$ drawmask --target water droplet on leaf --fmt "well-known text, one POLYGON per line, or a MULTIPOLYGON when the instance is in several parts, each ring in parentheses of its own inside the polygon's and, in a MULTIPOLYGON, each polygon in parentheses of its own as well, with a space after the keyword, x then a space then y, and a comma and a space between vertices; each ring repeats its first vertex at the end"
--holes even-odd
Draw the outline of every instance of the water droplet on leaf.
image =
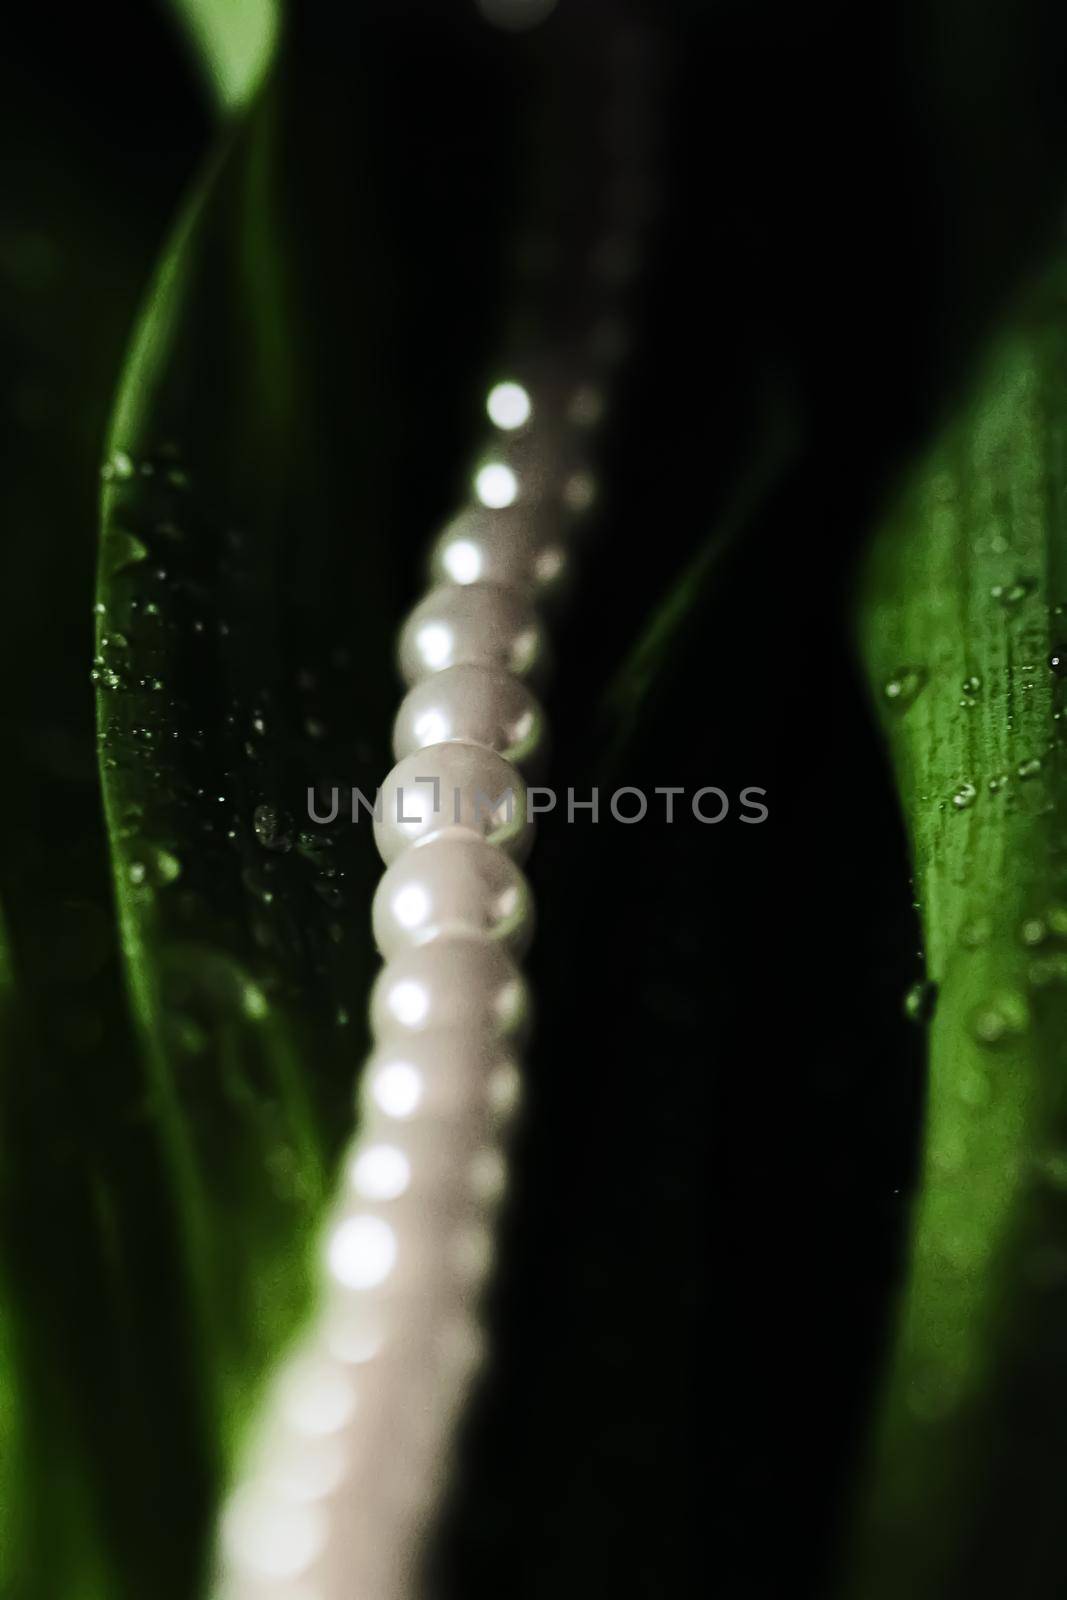
POLYGON ((287 852, 292 846, 291 826, 287 817, 278 807, 268 803, 262 803, 256 807, 253 816, 253 829, 258 842, 265 849, 278 852, 287 852))
POLYGON ((134 475, 135 468, 132 459, 126 451, 119 449, 115 449, 111 453, 101 468, 101 477, 106 481, 126 481, 134 475))
POLYGON ((920 980, 910 987, 904 996, 904 1013, 909 1020, 919 1024, 927 1023, 933 1014, 936 1003, 937 991, 937 984, 928 980, 920 980))
POLYGON ((915 700, 927 681, 927 674, 925 668, 916 666, 902 666, 886 682, 883 687, 884 698, 895 708, 903 711, 915 700))
POLYGON ((1025 996, 1015 991, 1003 991, 985 1004, 976 1008, 971 1017, 971 1025, 973 1034, 980 1044, 994 1045, 1007 1041, 1024 1033, 1029 1024, 1029 1009, 1025 996))

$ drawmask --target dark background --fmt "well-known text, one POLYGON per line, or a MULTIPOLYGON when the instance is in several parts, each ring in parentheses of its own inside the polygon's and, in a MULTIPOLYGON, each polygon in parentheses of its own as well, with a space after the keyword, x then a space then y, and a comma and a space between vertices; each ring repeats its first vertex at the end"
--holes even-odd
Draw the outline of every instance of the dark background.
MULTIPOLYGON (((587 63, 621 11, 648 24, 663 77, 660 208, 633 313, 635 340, 606 438, 601 512, 578 594, 557 635, 553 778, 562 787, 599 781, 604 746, 619 741, 604 696, 658 600, 741 499, 744 514, 658 675, 650 708, 615 758, 619 783, 766 788, 771 815, 764 826, 544 825, 531 870, 541 918, 531 969, 540 1014, 502 1276, 492 1300, 496 1366, 464 1436, 464 1471, 436 1556, 447 1594, 660 1599, 704 1591, 823 1596, 889 1311, 920 1125, 922 1034, 902 1016, 903 993, 922 974, 902 833, 852 634, 856 562, 899 471, 929 435, 998 309, 1059 232, 1064 147, 1063 28, 1025 4, 812 5, 561 4, 557 18, 526 41, 491 39, 462 4, 437 4, 303 9, 289 67, 308 104, 301 172, 322 265, 324 337, 355 370, 367 343, 390 354, 373 384, 392 469, 417 447, 418 487, 392 525, 386 584, 399 616, 419 587, 423 544, 478 442, 477 395, 522 291, 510 248, 532 206, 549 206, 564 229, 584 224, 553 184, 582 186, 600 88, 587 63), (349 249, 370 195, 366 280, 341 281, 328 259, 349 249), (436 388, 431 402, 405 386, 416 367, 436 388)), ((5 307, 4 739, 21 779, 4 800, 3 902, 60 1077, 79 1021, 63 959, 65 929, 105 914, 107 871, 91 852, 93 789, 89 663, 96 482, 107 410, 138 299, 178 201, 208 148, 211 114, 164 11, 132 2, 56 17, 24 11, 0 73, 7 219, 0 245, 5 307)), ((83 979, 96 1011, 122 1008, 112 957, 83 979)), ((549 301, 573 314, 565 278, 549 301)), ((203 1517, 194 1487, 180 1515, 203 1517)))

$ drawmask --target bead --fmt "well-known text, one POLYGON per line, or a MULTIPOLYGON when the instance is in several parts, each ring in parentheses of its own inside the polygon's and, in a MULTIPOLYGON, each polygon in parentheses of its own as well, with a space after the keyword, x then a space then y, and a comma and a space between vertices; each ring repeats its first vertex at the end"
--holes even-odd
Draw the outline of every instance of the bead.
POLYGON ((329 1526, 322 1508, 314 1504, 289 1503, 269 1485, 253 1482, 239 1486, 226 1504, 221 1521, 220 1532, 223 1549, 236 1574, 243 1578, 273 1583, 298 1577, 310 1566, 326 1544, 329 1526))
POLYGON ((577 494, 575 487, 579 482, 592 483, 581 429, 563 431, 535 430, 501 439, 492 453, 491 463, 500 472, 509 472, 515 488, 507 500, 482 502, 512 508, 513 515, 537 515, 546 521, 544 526, 571 529, 576 525, 574 515, 587 509, 592 499, 591 493, 577 494))
POLYGON ((447 830, 403 852, 387 870, 375 894, 372 916, 375 939, 385 959, 443 936, 461 934, 486 936, 516 955, 526 948, 532 933, 532 899, 524 875, 502 850, 473 834, 460 830, 447 830))
POLYGON ((505 380, 492 386, 485 399, 488 418, 504 435, 497 447, 505 450, 507 440, 533 434, 550 435, 554 445, 571 460, 581 445, 567 430, 594 427, 602 420, 606 396, 596 383, 573 375, 583 367, 582 350, 572 342, 547 349, 541 345, 518 352, 505 380))
POLYGON ((519 1071, 505 1044, 483 1033, 452 1029, 391 1040, 377 1047, 367 1060, 360 1080, 360 1133, 387 1138, 389 1128, 423 1120, 434 1122, 469 1118, 487 1126, 506 1122, 516 1109, 520 1087, 519 1071))
POLYGON ((382 785, 374 828, 375 843, 387 866, 417 841, 456 826, 481 836, 522 861, 532 842, 533 825, 528 815, 526 785, 514 767, 501 756, 486 747, 454 741, 419 749, 398 762, 382 785))
POLYGON ((415 1119, 406 1124, 396 1124, 390 1135, 372 1141, 363 1136, 346 1158, 339 1217, 357 1213, 378 1218, 392 1227, 399 1241, 419 1234, 436 1235, 438 1242, 464 1228, 491 1218, 507 1185, 507 1165, 490 1128, 459 1122, 448 1125, 415 1119))
POLYGON ((444 528, 431 551, 430 571, 433 582, 465 585, 484 581, 520 589, 546 599, 560 593, 569 574, 568 551, 557 529, 552 528, 552 519, 518 506, 500 510, 474 508, 461 513, 444 528))
POLYGON ((393 732, 393 747, 397 760, 428 746, 457 740, 489 747, 514 765, 529 766, 543 753, 546 740, 545 713, 529 688, 509 673, 497 669, 459 665, 425 679, 410 690, 400 706, 393 732))
POLYGON ((520 677, 537 676, 545 664, 546 641, 541 623, 529 600, 512 590, 495 584, 478 582, 465 585, 444 585, 434 590, 411 612, 401 631, 399 650, 400 671, 409 686, 432 674, 459 665, 476 665, 503 669, 520 677))
POLYGON ((482 938, 456 937, 434 941, 403 953, 387 965, 378 976, 371 995, 371 1025, 376 1038, 391 1040, 456 1028, 468 1028, 503 1040, 522 1032, 529 1014, 526 984, 509 956, 499 945, 482 938))
POLYGON ((455 1119, 446 1127, 441 1119, 414 1116, 402 1121, 371 1114, 365 1119, 343 1165, 344 1197, 363 1205, 405 1206, 412 1196, 422 1205, 432 1190, 447 1194, 469 1211, 485 1204, 487 1191, 479 1183, 480 1174, 494 1164, 507 1170, 493 1127, 484 1113, 455 1119))

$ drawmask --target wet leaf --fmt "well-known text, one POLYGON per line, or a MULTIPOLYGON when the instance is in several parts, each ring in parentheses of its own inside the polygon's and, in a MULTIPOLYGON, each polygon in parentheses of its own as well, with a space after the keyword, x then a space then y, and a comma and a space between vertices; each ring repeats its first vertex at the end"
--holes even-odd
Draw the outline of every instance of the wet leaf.
POLYGON ((1056 266, 1028 299, 981 369, 969 398, 915 475, 876 544, 862 599, 862 639, 875 697, 884 718, 912 845, 929 980, 938 999, 929 1024, 929 1077, 922 1172, 914 1202, 911 1253, 866 1507, 855 1592, 864 1596, 1051 1593, 1067 1576, 1051 1503, 1067 1402, 1059 1351, 1067 1331, 1064 1189, 1056 1180, 1067 1135, 1067 950, 1063 904, 1067 896, 1067 780, 1063 685, 1055 666, 1067 616, 1067 384, 1064 268, 1056 266), (1029 1562, 1046 1587, 1030 1588, 1018 1575, 1029 1562))

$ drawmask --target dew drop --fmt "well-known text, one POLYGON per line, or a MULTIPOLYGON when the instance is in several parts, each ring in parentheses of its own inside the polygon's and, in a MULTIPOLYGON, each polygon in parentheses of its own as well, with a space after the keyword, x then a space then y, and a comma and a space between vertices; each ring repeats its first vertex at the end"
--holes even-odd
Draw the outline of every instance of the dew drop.
POLYGON ((110 576, 136 565, 146 559, 148 552, 144 543, 134 535, 121 530, 115 530, 109 536, 105 547, 106 569, 110 576))
POLYGON ((263 990, 250 979, 246 979, 241 988, 241 997, 242 1005, 245 1015, 253 1020, 260 1021, 269 1015, 269 1005, 263 990))
POLYGON ((132 459, 126 451, 117 448, 111 452, 101 468, 101 477, 106 481, 126 481, 134 475, 135 467, 132 459))
POLYGON ((973 1011, 971 1017, 971 1026, 974 1037, 982 1044, 992 1046, 1019 1036, 1024 1033, 1029 1023, 1029 1009, 1025 997, 1016 991, 1004 991, 973 1011))
POLYGON ((992 935, 992 922, 987 916, 979 916, 969 919, 961 928, 959 938, 962 945, 969 949, 976 949, 986 944, 992 935))
POLYGON ((1067 983, 1067 955, 1061 952, 1041 954, 1029 966, 1028 976, 1031 986, 1038 989, 1067 983))
POLYGON ((917 666, 902 666, 896 670, 883 686, 883 696, 895 709, 904 710, 913 703, 927 681, 927 674, 925 668, 917 666))
POLYGON ((1011 610, 1036 589, 1036 582, 1033 578, 1019 576, 1009 583, 992 585, 990 596, 1000 605, 1011 610))
POLYGON ((963 782, 958 787, 952 797, 952 803, 955 808, 960 811, 968 809, 974 802, 977 796, 977 790, 975 784, 968 782, 963 782))
POLYGON ((265 849, 277 852, 287 852, 292 846, 291 829, 287 818, 279 808, 269 803, 262 803, 256 807, 253 816, 253 828, 258 843, 265 849))
POLYGON ((246 868, 242 873, 241 878, 243 886, 263 904, 267 906, 272 905, 274 898, 274 891, 268 882, 264 880, 262 874, 250 868, 246 868))
POLYGON ((1042 765, 1041 758, 1035 756, 1020 763, 1017 769, 1017 774, 1020 779, 1026 780, 1036 777, 1041 773, 1042 765))
POLYGON ((904 997, 903 1006, 905 1016, 911 1021, 917 1024, 923 1024, 929 1021, 935 1009, 937 994, 937 984, 929 980, 919 980, 908 989, 904 997))
POLYGON ((165 887, 180 878, 182 869, 180 859, 166 848, 149 843, 141 843, 131 852, 127 868, 127 875, 133 886, 154 888, 165 887))

